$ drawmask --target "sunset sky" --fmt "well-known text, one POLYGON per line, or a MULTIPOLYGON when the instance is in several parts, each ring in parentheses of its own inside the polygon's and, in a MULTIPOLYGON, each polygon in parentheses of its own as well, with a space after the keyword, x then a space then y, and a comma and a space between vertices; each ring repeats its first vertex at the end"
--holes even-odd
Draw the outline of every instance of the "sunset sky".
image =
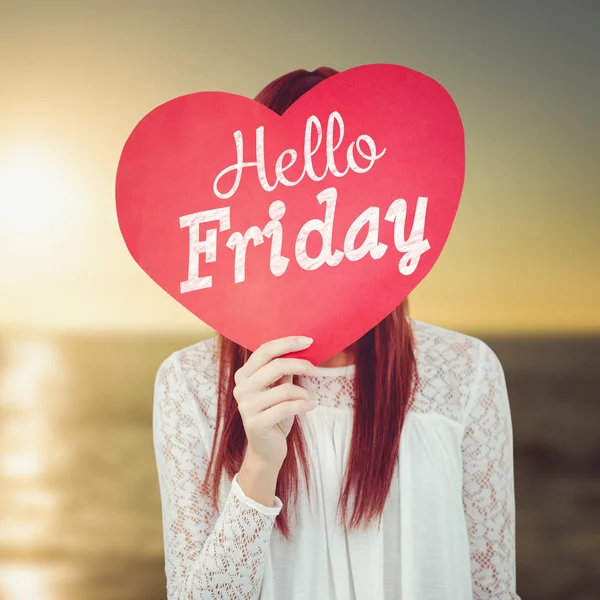
POLYGON ((406 65, 436 79, 450 92, 460 110, 466 134, 467 170, 461 205, 450 239, 437 265, 411 296, 412 316, 446 327, 477 331, 600 331, 600 276, 599 111, 600 83, 599 4, 593 1, 558 2, 481 0, 469 2, 374 0, 358 2, 156 2, 0 2, 0 329, 32 329, 175 331, 202 329, 202 324, 158 287, 138 267, 128 253, 118 228, 114 202, 114 179, 120 151, 133 126, 152 108, 176 96, 201 90, 221 90, 253 97, 266 83, 289 70, 327 65, 342 70, 361 64, 385 62, 406 65))

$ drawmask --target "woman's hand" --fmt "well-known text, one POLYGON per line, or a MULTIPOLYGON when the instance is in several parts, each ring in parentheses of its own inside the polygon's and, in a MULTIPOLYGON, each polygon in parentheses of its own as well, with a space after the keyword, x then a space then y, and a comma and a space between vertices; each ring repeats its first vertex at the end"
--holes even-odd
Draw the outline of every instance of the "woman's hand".
POLYGON ((265 343, 254 352, 243 367, 234 374, 235 386, 233 391, 247 436, 248 444, 246 456, 250 455, 252 461, 275 467, 280 469, 287 453, 287 437, 293 424, 295 416, 313 410, 317 403, 310 398, 308 391, 292 383, 293 375, 315 375, 315 368, 308 360, 293 358, 279 358, 283 355, 304 349, 311 345, 312 338, 290 336, 265 343))

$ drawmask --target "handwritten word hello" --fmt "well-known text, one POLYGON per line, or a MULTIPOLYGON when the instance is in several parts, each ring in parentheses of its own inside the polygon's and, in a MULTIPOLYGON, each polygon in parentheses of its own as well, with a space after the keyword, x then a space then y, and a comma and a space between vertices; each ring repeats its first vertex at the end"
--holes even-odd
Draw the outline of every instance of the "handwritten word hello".
POLYGON ((336 165, 334 154, 341 144, 344 136, 344 123, 340 114, 335 111, 329 116, 326 137, 326 166, 322 175, 316 175, 311 159, 318 151, 321 145, 323 136, 322 127, 318 118, 314 116, 308 117, 305 129, 304 144, 304 168, 298 179, 291 181, 286 178, 284 173, 295 164, 299 154, 293 149, 288 149, 281 153, 276 162, 275 169, 276 181, 272 185, 267 181, 264 153, 264 126, 259 126, 256 131, 256 162, 243 162, 243 137, 242 132, 238 130, 234 134, 237 162, 221 171, 217 176, 213 185, 213 191, 216 196, 222 199, 228 199, 234 195, 238 188, 242 177, 242 170, 247 167, 256 167, 259 181, 264 190, 270 192, 276 189, 279 183, 285 186, 292 187, 297 185, 307 176, 314 181, 322 181, 329 172, 337 177, 343 177, 351 170, 357 173, 366 173, 371 169, 376 161, 384 155, 386 149, 377 155, 374 139, 367 135, 360 135, 357 140, 349 145, 346 152, 347 168, 341 172, 336 165), (236 172, 236 177, 232 186, 227 192, 223 193, 219 190, 219 180, 230 172, 236 172), (362 168, 356 163, 355 152, 369 162, 368 166, 362 168), (339 140, 334 140, 335 122, 339 128, 339 140), (317 137, 316 143, 313 148, 313 129, 316 129, 317 137), (361 149, 361 143, 365 143, 368 148, 368 154, 361 149), (285 158, 289 156, 289 162, 284 165, 285 158))

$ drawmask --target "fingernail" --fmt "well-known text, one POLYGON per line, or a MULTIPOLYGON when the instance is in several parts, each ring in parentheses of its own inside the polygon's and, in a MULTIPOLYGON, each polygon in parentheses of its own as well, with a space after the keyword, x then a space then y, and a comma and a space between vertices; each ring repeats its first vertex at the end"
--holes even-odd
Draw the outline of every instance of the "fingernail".
POLYGON ((299 345, 303 347, 307 347, 309 346, 314 342, 313 338, 308 337, 304 336, 300 336, 299 338, 298 336, 298 341, 299 345))

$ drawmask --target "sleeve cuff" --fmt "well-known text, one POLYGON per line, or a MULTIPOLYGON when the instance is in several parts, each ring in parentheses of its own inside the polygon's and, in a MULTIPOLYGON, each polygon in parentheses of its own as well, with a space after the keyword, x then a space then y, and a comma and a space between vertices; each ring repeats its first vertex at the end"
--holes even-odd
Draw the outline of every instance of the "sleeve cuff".
POLYGON ((248 497, 244 492, 237 481, 237 472, 232 481, 231 488, 232 491, 239 501, 248 506, 251 507, 265 515, 270 515, 275 516, 279 514, 283 506, 282 501, 275 495, 274 500, 275 506, 271 507, 263 505, 248 497))

